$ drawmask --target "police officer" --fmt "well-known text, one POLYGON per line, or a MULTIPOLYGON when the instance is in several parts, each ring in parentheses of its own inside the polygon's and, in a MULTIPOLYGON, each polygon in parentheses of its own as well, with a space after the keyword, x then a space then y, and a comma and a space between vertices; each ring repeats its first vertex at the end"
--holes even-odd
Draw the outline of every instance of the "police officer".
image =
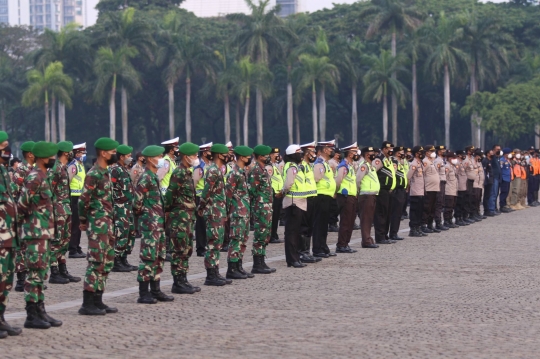
POLYGON ((483 189, 485 178, 484 169, 482 165, 482 160, 484 157, 484 153, 482 149, 477 148, 474 153, 474 160, 476 161, 478 170, 477 175, 473 184, 474 198, 474 217, 481 219, 485 219, 488 217, 480 215, 480 205, 482 198, 483 189))
POLYGON ((410 168, 407 175, 410 185, 410 208, 409 213, 410 223, 409 221, 410 228, 409 237, 417 237, 428 236, 421 230, 422 222, 422 218, 424 206, 424 196, 425 192, 424 175, 424 166, 422 161, 425 157, 424 148, 420 146, 413 147, 411 152, 413 159, 410 164, 410 168))
POLYGON ((445 198, 446 174, 447 170, 445 156, 446 148, 443 144, 435 147, 436 151, 436 157, 433 163, 437 169, 439 175, 440 181, 440 190, 438 193, 436 202, 435 207, 434 217, 436 225, 436 229, 441 230, 448 230, 448 227, 444 226, 441 222, 441 217, 443 210, 445 198))
POLYGON ((273 199, 272 206, 273 204, 272 215, 272 223, 270 243, 280 243, 279 237, 277 233, 281 212, 283 197, 276 197, 276 193, 280 193, 283 187, 283 176, 281 171, 278 167, 278 165, 281 161, 280 151, 279 148, 273 147, 270 156, 270 164, 266 166, 268 174, 271 176, 271 183, 273 191, 273 199))
POLYGON ((482 160, 482 166, 485 174, 484 187, 483 200, 484 216, 488 216, 491 217, 495 216, 495 213, 489 209, 491 196, 492 196, 492 189, 494 181, 493 168, 492 169, 493 150, 488 150, 485 156, 482 160))
POLYGON ((392 194, 396 186, 396 167, 392 160, 394 144, 384 140, 381 147, 380 154, 377 158, 373 160, 373 165, 378 168, 377 175, 379 179, 380 187, 379 193, 377 197, 377 201, 375 217, 374 221, 375 225, 375 241, 379 244, 392 244, 396 241, 388 239, 388 235, 390 224, 390 218, 392 207, 392 194))
MULTIPOLYGON (((210 150, 213 144, 213 142, 200 145, 199 155, 200 161, 199 165, 194 168, 193 173, 193 179, 196 190, 196 204, 199 205, 201 193, 204 188, 204 179, 207 166, 211 164, 212 156, 210 150)), ((196 212, 196 224, 195 228, 196 242, 196 252, 198 257, 204 257, 206 250, 206 227, 204 218, 200 216, 196 212)))
POLYGON ((357 193, 356 174, 353 166, 353 162, 359 160, 358 149, 357 142, 341 149, 344 158, 342 162, 338 165, 336 178, 337 196, 337 202, 340 220, 339 225, 338 239, 336 247, 336 253, 353 253, 358 252, 348 246, 352 235, 357 209, 357 193))
POLYGON ((405 158, 406 157, 405 153, 406 147, 400 146, 394 148, 394 155, 391 159, 396 167, 396 187, 391 196, 392 203, 390 217, 390 223, 389 240, 403 240, 404 238, 398 235, 403 209, 403 207, 406 202, 407 193, 406 192, 408 185, 407 173, 409 168, 408 163, 405 158))
POLYGON ((82 251, 80 245, 81 231, 79 227, 80 223, 78 205, 79 199, 83 189, 86 175, 85 168, 83 164, 86 159, 86 143, 82 143, 73 146, 74 159, 68 164, 68 174, 70 183, 71 207, 72 214, 71 225, 71 237, 69 245, 69 258, 86 258, 86 255, 82 251))
MULTIPOLYGON (((433 223, 436 203, 438 194, 440 191, 440 177, 434 162, 436 156, 435 151, 435 147, 431 145, 424 146, 426 154, 423 160, 424 168, 425 195, 424 200, 423 222, 422 231, 425 233, 440 233, 442 229, 434 228, 433 223)), ((445 226, 445 230, 449 230, 445 226)))
POLYGON ((461 163, 464 169, 467 176, 467 195, 465 199, 465 211, 466 213, 464 217, 471 223, 478 222, 482 219, 475 215, 474 210, 474 203, 475 199, 474 190, 474 182, 478 176, 479 166, 477 161, 473 158, 474 156, 475 147, 471 145, 465 148, 466 156, 465 160, 461 163))
MULTIPOLYGON (((336 198, 334 198, 330 206, 329 228, 327 232, 339 232, 338 220, 339 212, 336 198)), ((329 165, 333 172, 335 177, 337 173, 337 168, 339 164, 342 160, 342 154, 337 150, 333 157, 328 162, 329 165)))
POLYGON ((456 151, 456 156, 457 162, 456 167, 457 183, 458 183, 456 203, 454 214, 456 220, 456 224, 460 226, 464 226, 468 225, 472 222, 467 219, 466 205, 467 197, 467 176, 463 162, 466 157, 466 153, 462 150, 456 151))
MULTIPOLYGON (((356 182, 358 189, 358 202, 362 242, 362 248, 378 248, 370 234, 376 210, 377 196, 380 189, 379 177, 377 175, 377 168, 372 164, 376 157, 375 153, 379 149, 372 147, 364 147, 361 151, 363 157, 359 164, 356 182)), ((378 166, 382 168, 382 162, 378 159, 378 166)))
POLYGON ((310 248, 313 224, 313 217, 315 201, 317 194, 317 186, 314 175, 313 165, 316 160, 316 142, 312 142, 300 146, 303 152, 304 157, 301 163, 305 176, 305 186, 307 190, 307 210, 304 214, 304 218, 302 228, 302 237, 303 241, 300 249, 301 251, 300 258, 303 263, 312 263, 321 261, 320 257, 314 258, 310 253, 310 248))
POLYGON ((457 228, 460 227, 452 222, 453 215, 455 206, 457 202, 458 182, 457 176, 458 160, 455 152, 447 150, 446 155, 445 165, 446 171, 445 170, 446 176, 444 210, 444 226, 448 228, 457 228))

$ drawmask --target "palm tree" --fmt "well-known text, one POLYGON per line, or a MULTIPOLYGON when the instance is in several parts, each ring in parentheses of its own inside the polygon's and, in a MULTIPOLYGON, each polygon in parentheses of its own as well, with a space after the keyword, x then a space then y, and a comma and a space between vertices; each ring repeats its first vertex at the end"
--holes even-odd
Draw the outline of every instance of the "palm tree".
MULTIPOLYGON (((141 84, 139 75, 133 67, 129 60, 137 55, 137 50, 133 47, 124 46, 120 48, 115 52, 110 48, 106 47, 102 47, 98 50, 94 65, 94 70, 98 79, 94 92, 95 99, 99 101, 103 98, 107 87, 111 87, 109 98, 110 130, 110 137, 115 140, 116 132, 116 122, 115 99, 117 84, 117 80, 121 79, 123 84, 135 89, 141 89, 141 84)), ((127 131, 123 136, 123 140, 127 143, 127 131)))
POLYGON ((13 71, 9 58, 6 56, 0 56, 0 119, 1 127, 2 131, 6 131, 6 105, 8 101, 16 101, 18 91, 13 81, 12 75, 13 71))
POLYGON ((22 104, 28 107, 34 105, 44 105, 45 113, 45 141, 51 141, 49 109, 49 95, 65 103, 69 109, 72 104, 70 95, 72 90, 72 81, 67 75, 63 73, 63 66, 61 62, 55 61, 48 65, 43 72, 36 69, 30 70, 27 74, 27 78, 29 86, 23 94, 22 100, 22 104))
POLYGON ((426 66, 436 84, 442 72, 444 79, 444 104, 445 142, 446 146, 450 147, 450 82, 457 77, 459 70, 467 68, 468 60, 467 55, 458 46, 463 36, 463 28, 464 22, 462 17, 458 16, 448 18, 442 11, 436 24, 431 18, 426 26, 422 28, 422 31, 430 42, 432 47, 431 52, 426 61, 426 66))
MULTIPOLYGON (((400 0, 371 0, 371 4, 359 14, 361 18, 371 15, 375 15, 370 24, 367 31, 367 37, 369 38, 382 31, 391 34, 391 49, 393 58, 397 55, 397 35, 401 35, 408 29, 413 29, 420 25, 420 20, 421 14, 413 7, 406 4, 400 0)), ((398 129, 397 120, 397 98, 392 94, 392 128, 393 142, 397 143, 397 133, 398 129)), ((397 74, 393 74, 395 80, 397 74)))
POLYGON ((364 102, 376 101, 379 102, 383 101, 383 140, 388 140, 388 116, 387 95, 394 94, 399 101, 404 105, 405 98, 409 96, 409 92, 402 82, 392 76, 393 73, 400 74, 405 74, 409 71, 401 65, 403 61, 401 57, 393 57, 390 51, 386 50, 381 50, 380 56, 373 55, 366 57, 366 61, 370 66, 370 68, 363 78, 365 88, 364 93, 364 102))
MULTIPOLYGON (((217 50, 213 52, 217 60, 215 66, 216 70, 216 89, 218 97, 222 99, 224 104, 224 128, 225 142, 230 141, 231 137, 230 112, 230 102, 231 88, 237 80, 239 75, 238 71, 238 67, 234 66, 234 60, 232 55, 231 57, 225 47, 221 52, 217 50)), ((237 132, 239 131, 238 125, 237 132)), ((237 138, 237 144, 239 139, 237 138)))
MULTIPOLYGON (((284 22, 278 15, 279 6, 268 9, 270 0, 259 0, 258 5, 252 0, 245 0, 246 4, 252 12, 248 15, 244 14, 233 14, 226 16, 231 20, 238 22, 242 26, 233 39, 233 44, 237 45, 241 53, 250 56, 251 59, 259 64, 267 66, 270 58, 274 55, 281 55, 282 49, 280 39, 286 38, 289 34, 289 29, 285 26, 284 22)), ((263 91, 256 86, 257 143, 263 143, 263 91)))

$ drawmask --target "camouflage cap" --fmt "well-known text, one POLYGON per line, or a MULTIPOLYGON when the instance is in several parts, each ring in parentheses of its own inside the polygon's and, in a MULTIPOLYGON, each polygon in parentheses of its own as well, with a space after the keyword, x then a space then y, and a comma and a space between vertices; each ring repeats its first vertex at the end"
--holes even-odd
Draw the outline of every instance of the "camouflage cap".
POLYGON ((272 151, 272 148, 268 146, 264 145, 257 145, 254 149, 254 154, 258 155, 263 156, 269 155, 272 151))
POLYGON ((215 143, 217 144, 213 144, 210 150, 210 152, 214 153, 223 154, 228 154, 229 152, 229 151, 228 147, 223 144, 215 143))
POLYGON ((248 157, 252 155, 254 151, 252 148, 245 146, 236 146, 234 149, 234 153, 240 156, 243 156, 248 157))
POLYGON ((58 150, 64 152, 71 152, 73 149, 73 143, 70 141, 62 141, 57 144, 58 146, 58 150))
POLYGON ((145 147, 142 152, 142 155, 146 157, 155 157, 164 154, 165 150, 165 148, 161 146, 154 145, 150 145, 150 146, 145 147))
POLYGON ((120 145, 115 149, 117 149, 117 153, 120 155, 127 155, 132 153, 133 149, 133 147, 125 145, 120 145))
POLYGON ((58 145, 50 142, 40 141, 36 143, 35 143, 31 151, 37 159, 38 158, 48 158, 54 156, 58 151, 58 145))
POLYGON ((35 142, 33 141, 26 141, 28 142, 24 142, 20 147, 21 151, 27 152, 31 152, 33 147, 35 144, 35 142))
POLYGON ((8 140, 8 134, 4 131, 0 131, 0 143, 8 140))
POLYGON ((179 152, 184 155, 190 156, 195 154, 198 152, 199 152, 200 147, 199 146, 195 144, 190 142, 185 142, 187 143, 183 143, 179 148, 179 152))
POLYGON ((120 144, 116 141, 110 138, 106 137, 101 137, 103 138, 99 138, 94 144, 94 147, 99 150, 108 151, 116 149, 119 145, 120 144))

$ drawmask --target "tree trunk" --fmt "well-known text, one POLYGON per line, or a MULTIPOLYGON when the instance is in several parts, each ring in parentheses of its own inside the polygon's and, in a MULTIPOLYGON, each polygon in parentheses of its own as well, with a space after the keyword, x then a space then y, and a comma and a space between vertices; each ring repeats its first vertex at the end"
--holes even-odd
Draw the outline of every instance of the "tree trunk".
POLYGON ((313 140, 316 141, 318 140, 317 133, 318 135, 317 115, 317 106, 316 91, 315 84, 313 84, 312 87, 312 122, 313 136, 313 140))
POLYGON ((325 86, 323 85, 322 84, 319 96, 319 122, 320 140, 325 140, 326 138, 326 111, 325 90, 325 86))
POLYGON ((388 111, 387 96, 383 96, 383 141, 387 141, 388 131, 388 111))
POLYGON ((450 80, 450 76, 448 66, 446 63, 444 66, 444 110, 445 132, 445 144, 447 148, 451 148, 450 137, 450 80))
POLYGON ((45 97, 46 95, 45 106, 45 141, 50 142, 50 125, 49 108, 48 95, 46 92, 45 97))
POLYGON ((419 110, 418 106, 417 83, 417 73, 416 62, 413 62, 412 67, 412 99, 413 121, 413 146, 419 145, 420 141, 419 124, 419 110))
POLYGON ((352 143, 357 142, 358 130, 358 126, 357 105, 357 85, 355 82, 352 86, 352 118, 351 123, 352 139, 352 143))
POLYGON ((1 127, 2 131, 6 132, 6 122, 5 105, 5 100, 2 100, 0 111, 1 125, 1 127))
POLYGON ((244 116, 243 127, 244 145, 247 146, 248 146, 248 140, 249 136, 248 129, 249 109, 249 106, 250 98, 248 95, 245 100, 245 109, 244 116))
POLYGON ((289 144, 293 144, 293 90, 292 83, 288 81, 287 88, 287 122, 288 134, 289 144))
POLYGON ((168 89, 168 96, 169 118, 169 128, 170 138, 174 138, 175 127, 174 110, 174 84, 170 83, 167 85, 168 89))
POLYGON ((109 137, 114 140, 115 140, 116 129, 115 112, 115 102, 116 80, 116 75, 114 75, 113 85, 111 91, 109 104, 110 120, 110 135, 109 137))
POLYGON ((51 141, 54 143, 58 142, 57 141, 57 129, 56 110, 56 99, 54 95, 52 96, 51 107, 51 141))
POLYGON ((190 104, 191 94, 191 82, 190 77, 186 78, 186 116, 185 121, 186 121, 185 125, 186 131, 186 140, 187 142, 191 142, 191 108, 190 104))
MULTIPOLYGON (((478 115, 475 111, 471 116, 471 143, 476 147, 480 147, 480 138, 481 134, 480 127, 478 121, 478 115)), ((470 71, 471 72, 470 79, 470 95, 474 95, 477 91, 476 68, 472 63, 470 71)))
POLYGON ((300 144, 300 138, 301 140, 300 131, 300 120, 298 108, 297 106, 295 109, 295 117, 296 135, 296 144, 300 144))
POLYGON ((263 142, 263 102, 262 93, 257 87, 256 94, 256 113, 257 135, 257 144, 262 144, 263 142))
POLYGON ((66 131, 66 124, 65 109, 65 105, 66 104, 61 101, 59 101, 59 110, 58 108, 59 114, 59 137, 60 141, 65 141, 66 139, 66 135, 65 137, 66 131))
POLYGON ((230 120, 230 110, 229 95, 227 89, 224 94, 224 128, 225 142, 231 141, 230 140, 231 135, 230 120))
POLYGON ((240 144, 241 142, 241 138, 240 111, 240 106, 241 104, 239 100, 236 105, 236 121, 235 125, 236 135, 236 144, 240 144))
MULTIPOLYGON (((393 92, 392 95, 392 141, 395 146, 398 140, 397 137, 398 133, 397 112, 398 108, 397 97, 393 92)), ((396 43, 396 33, 395 30, 392 34, 392 46, 391 44, 392 57, 396 57, 397 50, 396 49, 397 44, 396 43)), ((392 77, 395 81, 397 78, 396 72, 392 72, 392 77)))
POLYGON ((536 124, 538 125, 535 125, 535 148, 540 148, 540 135, 539 137, 540 131, 540 125, 536 124))
POLYGON ((122 86, 121 93, 121 97, 122 119, 122 138, 123 144, 128 144, 128 111, 127 96, 127 92, 126 88, 122 86))

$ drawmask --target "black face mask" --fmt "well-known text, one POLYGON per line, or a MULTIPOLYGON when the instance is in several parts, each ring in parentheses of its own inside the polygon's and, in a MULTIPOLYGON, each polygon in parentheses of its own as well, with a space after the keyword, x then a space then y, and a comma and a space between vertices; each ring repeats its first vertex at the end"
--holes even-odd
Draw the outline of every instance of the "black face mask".
POLYGON ((118 160, 117 154, 112 154, 110 159, 106 160, 106 164, 110 166, 111 165, 117 162, 118 160))
POLYGON ((211 153, 207 153, 203 155, 205 156, 204 157, 208 160, 213 160, 213 155, 211 153))
POLYGON ((335 155, 335 150, 332 150, 329 156, 331 158, 333 158, 335 155))
POLYGON ((264 159, 264 163, 267 165, 271 164, 271 159, 269 156, 264 159))
POLYGON ((354 155, 353 157, 353 161, 358 161, 360 159, 360 155, 354 155))
POLYGON ((252 162, 252 158, 250 157, 246 163, 245 161, 245 166, 250 166, 252 162))
POLYGON ((179 150, 175 150, 174 152, 174 156, 177 157, 181 156, 180 155, 180 154, 179 150))
POLYGON ((419 159, 421 160, 425 158, 425 154, 419 154, 419 159))
POLYGON ((408 161, 411 161, 413 158, 413 156, 408 154, 405 156, 408 161))
POLYGON ((44 164, 44 166, 46 169, 50 169, 54 167, 55 161, 51 159, 50 158, 48 162, 44 164))
POLYGON ((370 156, 369 154, 369 158, 372 162, 376 157, 376 155, 375 154, 371 154, 370 156))
POLYGON ((392 151, 388 151, 388 156, 392 156, 394 152, 392 151))
POLYGON ((0 157, 4 162, 5 163, 9 163, 9 161, 11 157, 11 149, 9 145, 2 150, 0 152, 0 157))
POLYGON ((276 163, 280 163, 282 161, 282 157, 279 155, 277 156, 276 157, 276 163))
POLYGON ((301 162, 303 157, 302 153, 295 153, 291 155, 289 155, 289 156, 293 162, 298 163, 300 163, 301 162))
POLYGON ((309 159, 308 162, 310 163, 314 163, 316 161, 316 157, 310 156, 309 155, 309 159))
POLYGON ((68 158, 67 156, 68 162, 71 162, 73 160, 74 156, 75 155, 71 152, 69 153, 68 154, 68 158))

